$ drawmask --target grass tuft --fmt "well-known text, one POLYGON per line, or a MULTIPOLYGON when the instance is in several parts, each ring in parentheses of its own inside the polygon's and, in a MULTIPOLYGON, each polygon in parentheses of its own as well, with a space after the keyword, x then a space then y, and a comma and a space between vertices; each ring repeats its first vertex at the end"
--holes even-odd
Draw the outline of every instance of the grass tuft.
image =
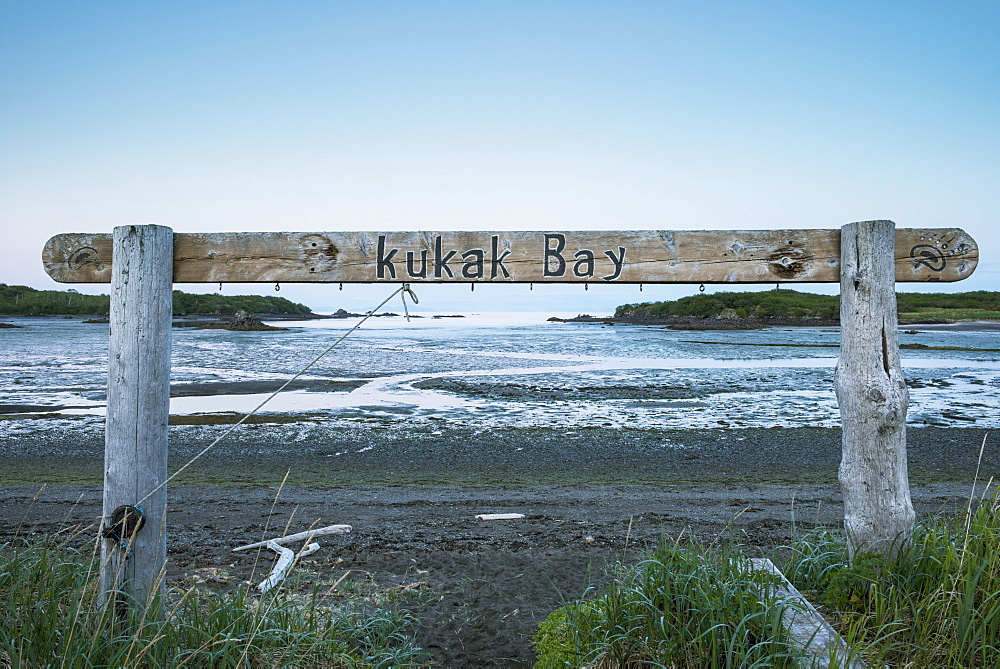
POLYGON ((685 545, 676 542, 664 545, 633 568, 622 568, 608 587, 587 593, 581 600, 556 610, 540 625, 535 641, 538 654, 536 668, 563 667, 716 667, 795 666, 800 653, 786 641, 781 622, 786 610, 782 602, 768 595, 776 581, 772 575, 750 570, 738 546, 710 547, 696 542, 685 545))
POLYGON ((1000 529, 1000 500, 995 494, 965 516, 935 519, 917 527, 911 544, 890 560, 878 555, 859 555, 849 563, 845 539, 827 532, 814 532, 793 543, 791 560, 785 568, 789 579, 827 609, 834 625, 850 645, 862 648, 869 661, 897 666, 1000 666, 1000 529))
POLYGON ((260 597, 245 588, 222 594, 194 589, 168 595, 167 601, 153 604, 163 615, 147 617, 135 612, 121 617, 98 605, 97 560, 51 540, 29 547, 0 546, 0 667, 70 666, 227 667, 248 666, 351 667, 399 667, 419 665, 419 652, 405 631, 411 620, 406 612, 377 611, 373 613, 340 612, 319 605, 316 593, 306 604, 278 593, 260 597))

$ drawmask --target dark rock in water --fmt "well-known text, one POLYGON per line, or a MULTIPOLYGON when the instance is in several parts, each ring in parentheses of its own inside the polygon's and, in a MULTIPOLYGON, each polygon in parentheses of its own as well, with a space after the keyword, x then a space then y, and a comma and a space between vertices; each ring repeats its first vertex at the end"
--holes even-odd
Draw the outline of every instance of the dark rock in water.
POLYGON ((110 322, 108 318, 96 318, 92 319, 82 320, 83 323, 94 324, 109 324, 110 322))
POLYGON ((595 323, 608 325, 612 325, 616 323, 616 319, 608 317, 604 318, 595 317, 588 314, 581 314, 572 318, 562 318, 554 316, 547 319, 547 322, 572 323, 595 323))
MULTIPOLYGON (((361 313, 349 312, 341 308, 329 316, 325 316, 325 318, 362 318, 367 316, 376 317, 398 317, 400 314, 393 312, 371 313, 361 313)), ((410 318, 417 318, 421 316, 411 315, 410 318)))
POLYGON ((432 319, 457 318, 465 318, 465 316, 463 315, 434 315, 433 314, 432 319))
POLYGON ((22 326, 14 324, 2 322, 0 322, 0 329, 9 328, 20 328, 24 326, 22 326))
POLYGON ((230 320, 225 324, 224 329, 238 331, 261 331, 286 330, 286 328, 280 328, 264 324, 260 319, 250 314, 244 310, 238 310, 230 320))
POLYGON ((276 327, 264 324, 259 318, 250 314, 244 310, 240 310, 235 313, 231 319, 225 322, 210 323, 202 326, 198 329, 222 329, 234 331, 285 331, 287 328, 276 327))

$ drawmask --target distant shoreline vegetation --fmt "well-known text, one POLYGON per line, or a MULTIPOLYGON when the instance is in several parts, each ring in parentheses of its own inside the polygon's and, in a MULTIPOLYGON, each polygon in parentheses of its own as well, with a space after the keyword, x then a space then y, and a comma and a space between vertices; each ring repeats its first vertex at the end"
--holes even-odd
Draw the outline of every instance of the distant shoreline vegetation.
MULTIPOLYGON (((0 284, 0 315, 14 316, 69 315, 107 315, 110 310, 110 297, 106 295, 85 295, 71 289, 66 291, 40 290, 25 286, 0 284)), ((307 306, 274 296, 202 294, 190 294, 174 289, 173 294, 173 316, 194 315, 211 315, 234 314, 240 309, 252 314, 294 315, 311 314, 311 309, 307 306)))
MULTIPOLYGON (((712 318, 755 321, 796 320, 839 321, 839 296, 808 293, 791 290, 771 290, 756 292, 725 292, 693 295, 676 300, 622 305, 616 308, 614 318, 644 320, 675 317, 692 318, 712 318)), ((900 321, 913 321, 1000 320, 1000 292, 986 291, 974 291, 962 293, 896 293, 900 321)))

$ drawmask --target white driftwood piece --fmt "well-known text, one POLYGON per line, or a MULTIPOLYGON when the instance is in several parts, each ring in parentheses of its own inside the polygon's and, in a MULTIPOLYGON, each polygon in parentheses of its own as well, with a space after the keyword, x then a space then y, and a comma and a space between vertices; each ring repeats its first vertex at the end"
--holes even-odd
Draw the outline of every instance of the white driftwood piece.
POLYGON ((317 528, 282 537, 258 542, 233 548, 231 552, 238 552, 255 548, 269 547, 270 542, 281 545, 304 540, 308 542, 315 537, 326 535, 343 534, 351 532, 353 526, 347 525, 332 525, 324 527, 317 528))
POLYGON ((116 262, 112 273, 104 466, 103 517, 109 520, 118 505, 142 505, 146 523, 131 541, 132 557, 127 559, 116 541, 106 538, 101 541, 100 600, 108 604, 109 593, 121 592, 124 599, 141 606, 164 591, 164 572, 166 560, 166 487, 168 448, 169 386, 171 357, 172 271, 174 236, 171 228, 156 225, 116 226, 113 237, 116 262))
POLYGON ((270 549, 278 553, 279 557, 268 577, 256 587, 262 594, 267 592, 283 580, 291 566, 300 558, 311 554, 319 550, 320 547, 318 543, 308 543, 297 555, 290 549, 282 547, 275 540, 266 542, 266 546, 270 549))
POLYGON ((841 326, 840 354, 835 371, 835 388, 842 419, 842 460, 839 472, 845 506, 845 526, 851 558, 860 551, 891 555, 911 538, 915 517, 909 490, 906 445, 906 421, 908 394, 901 368, 898 340, 897 311, 893 269, 894 225, 889 221, 870 221, 845 225, 842 231, 841 326))
POLYGON ((784 600, 787 605, 787 612, 782 622, 791 643, 802 649, 808 657, 804 659, 803 666, 816 669, 826 669, 830 667, 842 667, 846 669, 863 669, 867 665, 861 660, 851 656, 850 650, 844 641, 831 626, 812 605, 785 577, 768 558, 751 558, 750 563, 754 570, 767 572, 781 580, 770 594, 784 600))
POLYGON ((521 519, 525 517, 525 514, 515 513, 498 513, 496 514, 478 514, 475 519, 482 520, 500 520, 521 519))

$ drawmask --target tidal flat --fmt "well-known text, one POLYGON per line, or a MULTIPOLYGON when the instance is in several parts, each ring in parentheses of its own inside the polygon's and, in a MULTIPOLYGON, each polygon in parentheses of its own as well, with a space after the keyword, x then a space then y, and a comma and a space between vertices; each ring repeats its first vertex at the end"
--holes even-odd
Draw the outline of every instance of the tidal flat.
MULTIPOLYGON (((607 428, 506 427, 490 429, 426 424, 382 426, 330 426, 319 417, 277 414, 270 423, 266 414, 237 429, 175 479, 174 484, 221 485, 276 485, 286 476, 290 485, 417 485, 440 486, 586 484, 603 485, 652 484, 836 484, 841 451, 840 428, 772 428, 663 430, 607 428)), ((19 431, 0 442, 0 484, 99 484, 104 443, 99 429, 66 430, 65 420, 29 419, 36 429, 19 431)), ((988 431, 976 428, 923 428, 908 429, 908 462, 911 482, 920 483, 971 481, 978 471, 979 479, 1000 478, 1000 438, 990 439, 988 431)), ((180 425, 170 427, 170 467, 173 472, 231 427, 223 423, 180 425)))
MULTIPOLYGON (((839 330, 827 327, 700 333, 634 325, 625 327, 472 317, 455 322, 384 319, 353 337, 168 485, 168 577, 172 586, 227 588, 264 579, 271 554, 232 554, 231 547, 323 524, 350 523, 353 532, 323 541, 323 549, 303 560, 285 590, 296 597, 335 583, 338 606, 388 605, 414 612, 413 634, 432 665, 529 667, 535 655, 529 639, 550 611, 608 578, 616 563, 634 561, 661 540, 736 538, 755 552, 774 551, 800 532, 818 526, 838 529, 843 513, 837 475, 842 439, 832 380, 839 330), (520 513, 520 520, 481 521, 477 514, 520 513)), ((32 542, 54 533, 89 551, 100 518, 107 328, 71 320, 20 319, 21 328, 4 330, 0 364, 0 514, 0 542, 32 542)), ((1000 473, 1000 360, 997 349, 993 331, 901 332, 901 342, 928 347, 901 351, 910 395, 908 451, 912 498, 921 517, 958 512, 988 493, 986 482, 1000 473)), ((345 324, 320 320, 275 333, 178 330, 174 332, 169 471, 178 471, 342 332, 345 324)))

